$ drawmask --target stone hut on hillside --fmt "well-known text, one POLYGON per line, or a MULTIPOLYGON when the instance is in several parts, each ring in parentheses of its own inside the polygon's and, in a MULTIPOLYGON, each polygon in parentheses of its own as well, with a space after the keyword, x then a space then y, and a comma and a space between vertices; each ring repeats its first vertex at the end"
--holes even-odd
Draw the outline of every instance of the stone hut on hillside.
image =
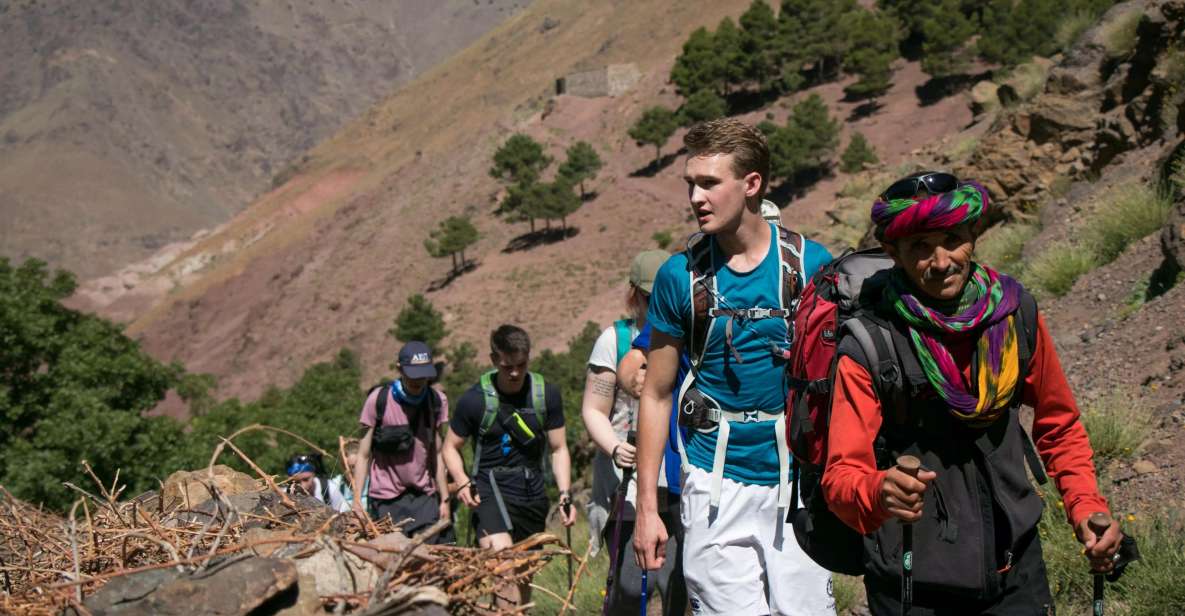
POLYGON ((641 74, 636 65, 632 63, 625 64, 613 64, 591 70, 576 72, 556 80, 556 95, 566 94, 584 97, 600 97, 607 96, 614 97, 622 95, 635 85, 641 79, 641 74))

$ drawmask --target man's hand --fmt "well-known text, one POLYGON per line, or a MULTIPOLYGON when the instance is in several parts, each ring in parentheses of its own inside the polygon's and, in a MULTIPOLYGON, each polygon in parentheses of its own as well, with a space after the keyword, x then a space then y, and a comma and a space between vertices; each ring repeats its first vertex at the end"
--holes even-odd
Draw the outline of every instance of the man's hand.
POLYGON ((615 465, 621 468, 633 468, 636 463, 636 447, 627 442, 623 441, 614 447, 612 459, 615 465))
POLYGON ((638 510, 636 518, 634 540, 635 559, 639 567, 645 570, 657 570, 663 567, 665 560, 666 545, 668 540, 668 532, 658 514, 644 510, 638 510))
POLYGON ((1117 522, 1112 518, 1109 526, 1100 536, 1089 526, 1089 517, 1080 522, 1074 529, 1079 542, 1084 545, 1084 555, 1088 558, 1093 572, 1098 573, 1110 572, 1114 566, 1114 556, 1118 550, 1123 535, 1117 522))
POLYGON ((481 501, 480 497, 477 493, 475 487, 472 483, 468 483, 458 491, 458 495, 463 503, 471 509, 476 509, 481 501))
POLYGON ((880 486, 880 498, 882 504, 889 514, 908 523, 916 522, 921 518, 923 505, 923 494, 930 483, 938 476, 934 471, 926 470, 920 470, 915 478, 895 467, 888 470, 880 486))
POLYGON ((566 494, 561 494, 560 501, 560 507, 561 519, 563 526, 570 527, 576 522, 576 508, 572 503, 570 495, 566 494))
POLYGON ((451 509, 449 501, 447 496, 440 501, 438 511, 439 515, 439 519, 445 520, 450 519, 451 515, 451 509))

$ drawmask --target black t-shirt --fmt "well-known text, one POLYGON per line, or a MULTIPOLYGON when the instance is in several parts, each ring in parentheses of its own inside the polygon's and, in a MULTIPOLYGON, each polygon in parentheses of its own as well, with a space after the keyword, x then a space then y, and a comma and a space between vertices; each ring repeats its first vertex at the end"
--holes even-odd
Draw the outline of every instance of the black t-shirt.
MULTIPOLYGON (((543 459, 547 451, 547 431, 565 427, 561 394, 559 388, 550 383, 545 383, 544 398, 546 407, 545 424, 541 429, 535 412, 531 407, 531 380, 529 376, 520 391, 514 394, 506 394, 497 389, 497 378, 493 379, 500 403, 517 410, 523 422, 538 436, 524 448, 504 430, 502 424, 509 414, 509 409, 502 409, 480 442, 473 445, 482 449, 476 483, 481 499, 494 498, 489 483, 489 471, 498 467, 521 469, 516 471, 499 470, 495 475, 500 490, 505 499, 517 502, 528 502, 546 497, 543 479, 543 459)), ((478 433, 486 408, 483 392, 479 382, 462 395, 450 417, 450 430, 462 438, 469 439, 478 433)))

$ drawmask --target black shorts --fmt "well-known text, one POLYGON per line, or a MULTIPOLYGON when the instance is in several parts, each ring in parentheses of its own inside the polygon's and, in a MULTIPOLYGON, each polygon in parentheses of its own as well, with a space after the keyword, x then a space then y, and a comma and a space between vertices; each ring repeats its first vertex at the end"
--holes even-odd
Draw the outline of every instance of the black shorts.
POLYGON ((518 542, 545 530, 547 516, 550 509, 550 502, 545 498, 524 502, 506 501, 505 506, 513 528, 508 530, 495 498, 483 497, 477 509, 472 512, 471 521, 476 539, 489 535, 509 532, 513 541, 518 542))

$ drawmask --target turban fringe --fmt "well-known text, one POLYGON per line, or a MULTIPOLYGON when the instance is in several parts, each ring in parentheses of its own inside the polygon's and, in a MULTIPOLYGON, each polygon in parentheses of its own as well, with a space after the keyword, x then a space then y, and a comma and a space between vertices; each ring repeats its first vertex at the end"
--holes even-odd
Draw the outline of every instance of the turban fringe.
POLYGON ((965 182, 953 191, 924 197, 920 199, 909 198, 886 201, 878 199, 873 205, 871 218, 877 229, 877 236, 884 241, 891 241, 910 235, 947 229, 979 219, 989 206, 989 197, 985 188, 977 182, 965 182))

